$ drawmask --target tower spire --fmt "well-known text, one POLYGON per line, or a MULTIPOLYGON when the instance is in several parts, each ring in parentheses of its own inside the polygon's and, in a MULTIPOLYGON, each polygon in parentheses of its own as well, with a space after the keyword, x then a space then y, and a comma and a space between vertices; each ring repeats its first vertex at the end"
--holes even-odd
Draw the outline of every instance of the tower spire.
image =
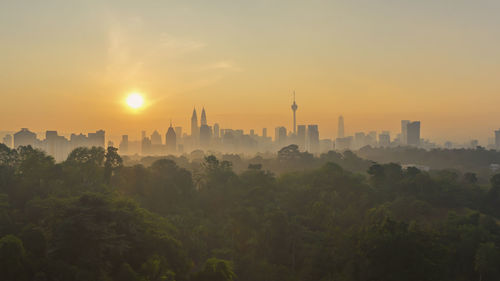
POLYGON ((293 112, 293 132, 295 136, 296 134, 296 112, 298 108, 298 107, 295 100, 295 89, 293 92, 293 103, 291 107, 291 108, 293 112))

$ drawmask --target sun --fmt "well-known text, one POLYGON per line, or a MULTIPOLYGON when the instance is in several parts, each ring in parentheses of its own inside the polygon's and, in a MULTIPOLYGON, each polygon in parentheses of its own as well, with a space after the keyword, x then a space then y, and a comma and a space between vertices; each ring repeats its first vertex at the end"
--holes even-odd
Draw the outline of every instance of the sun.
POLYGON ((127 97, 126 102, 129 107, 133 109, 138 109, 142 107, 144 103, 144 100, 141 94, 137 93, 132 93, 127 97))

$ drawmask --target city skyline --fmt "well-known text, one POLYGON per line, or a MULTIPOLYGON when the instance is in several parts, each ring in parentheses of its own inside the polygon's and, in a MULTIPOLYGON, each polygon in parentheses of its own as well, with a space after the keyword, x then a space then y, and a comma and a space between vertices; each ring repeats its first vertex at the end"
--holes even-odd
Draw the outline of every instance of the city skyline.
POLYGON ((452 14, 449 5, 438 1, 382 2, 302 1, 260 1, 256 3, 213 1, 209 4, 202 1, 162 2, 146 1, 142 3, 109 1, 110 5, 96 1, 76 1, 72 3, 52 0, 40 3, 0 2, 0 33, 6 44, 0 45, 0 93, 3 99, 0 112, 1 130, 14 131, 24 126, 40 132, 48 126, 64 131, 93 131, 103 127, 116 137, 127 132, 166 128, 170 118, 179 126, 188 127, 190 121, 184 116, 193 106, 211 108, 213 118, 223 127, 239 127, 246 130, 289 125, 289 111, 292 88, 300 94, 298 120, 319 125, 325 137, 335 138, 337 116, 343 114, 346 119, 346 134, 362 131, 383 130, 396 131, 400 125, 393 120, 419 120, 423 123, 422 134, 440 142, 451 140, 463 142, 474 138, 485 144, 499 126, 500 114, 496 107, 500 102, 498 78, 500 56, 496 49, 500 41, 498 34, 499 18, 495 12, 500 8, 499 1, 454 1, 452 14), (123 106, 125 97, 134 91, 145 96, 145 108, 136 114, 123 106))

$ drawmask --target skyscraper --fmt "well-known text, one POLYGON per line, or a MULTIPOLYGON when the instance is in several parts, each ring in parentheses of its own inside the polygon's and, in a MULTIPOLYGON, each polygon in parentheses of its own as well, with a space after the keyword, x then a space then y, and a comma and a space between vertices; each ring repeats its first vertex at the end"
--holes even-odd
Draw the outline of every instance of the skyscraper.
POLYGON ((199 131, 199 141, 201 146, 205 148, 209 147, 211 136, 211 128, 208 126, 207 121, 206 113, 204 108, 202 109, 201 118, 201 125, 199 131))
POLYGON ((319 134, 318 125, 308 125, 307 130, 307 149, 309 152, 314 154, 319 152, 319 134))
POLYGON ((194 107, 191 120, 191 135, 193 138, 197 138, 198 134, 199 136, 199 131, 197 117, 196 109, 194 107))
POLYGON ((411 122, 408 120, 402 120, 401 123, 401 127, 400 144, 402 145, 406 145, 408 144, 407 139, 407 125, 411 122))
POLYGON ((306 138, 306 126, 304 125, 298 125, 297 128, 297 136, 296 141, 297 139, 297 145, 298 145, 300 150, 305 150, 306 138))
POLYGON ((388 147, 390 144, 390 132, 386 131, 384 131, 380 134, 379 135, 379 145, 383 147, 388 147))
POLYGON ((498 130, 496 130, 495 133, 495 145, 497 150, 500 150, 500 129, 498 130))
POLYGON ((287 132, 286 128, 281 126, 282 127, 276 127, 275 130, 275 142, 280 148, 286 145, 287 132))
POLYGON ((36 134, 30 131, 26 128, 22 128, 21 131, 15 133, 14 136, 14 148, 18 148, 20 146, 26 146, 30 145, 34 148, 36 141, 36 134))
POLYGON ((419 146, 420 144, 420 121, 413 121, 415 122, 410 122, 407 124, 406 137, 406 144, 412 146, 419 146))
POLYGON ((213 129, 214 133, 214 137, 216 138, 220 138, 220 127, 218 123, 215 123, 213 129))
POLYGON ((122 137, 121 141, 119 145, 119 150, 120 154, 127 154, 128 152, 129 144, 128 135, 122 135, 122 137))
POLYGON ((295 90, 293 93, 294 100, 293 98, 293 103, 291 107, 291 108, 293 112, 293 134, 296 135, 297 133, 296 128, 297 130, 296 123, 296 112, 298 108, 298 105, 296 104, 295 97, 295 90))
POLYGON ((263 128, 262 131, 262 137, 267 138, 267 128, 263 128))
POLYGON ((151 141, 152 145, 161 145, 162 143, 162 139, 160 134, 159 134, 157 130, 156 130, 152 133, 151 137, 151 141))
POLYGON ((174 132, 175 130, 177 144, 180 144, 181 142, 183 128, 179 126, 175 126, 177 127, 174 127, 174 132))
POLYGON ((344 138, 344 119, 342 115, 340 115, 338 119, 338 129, 337 138, 344 138))
POLYGON ((202 110, 200 123, 202 123, 199 125, 203 126, 204 125, 208 125, 207 122, 207 120, 205 110, 203 106, 202 110))
POLYGON ((173 127, 172 128, 172 124, 171 123, 167 131, 165 141, 166 139, 166 149, 168 153, 175 153, 177 149, 177 135, 173 127))

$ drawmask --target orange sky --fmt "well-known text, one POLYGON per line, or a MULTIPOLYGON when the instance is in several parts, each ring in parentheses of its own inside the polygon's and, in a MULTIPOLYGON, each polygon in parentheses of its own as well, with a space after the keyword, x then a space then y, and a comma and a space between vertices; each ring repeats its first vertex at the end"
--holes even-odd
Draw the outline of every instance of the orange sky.
POLYGON ((476 137, 484 144, 500 126, 500 87, 497 81, 500 76, 500 19, 496 12, 500 7, 499 1, 350 1, 259 1, 78 1, 40 1, 36 3, 17 3, 25 1, 2 1, 0 7, 0 132, 27 127, 35 131, 54 129, 64 132, 87 132, 102 128, 114 137, 127 132, 133 139, 141 130, 165 132, 170 120, 187 129, 193 106, 206 108, 209 123, 218 122, 224 127, 273 131, 274 127, 283 125, 291 128, 291 91, 296 89, 298 124, 319 124, 321 138, 335 137, 338 114, 344 114, 348 135, 356 131, 387 130, 398 133, 401 119, 422 121, 422 137, 440 141, 449 140, 466 141, 476 137), (127 94, 136 91, 143 93, 149 106, 134 115, 122 102, 127 94))

